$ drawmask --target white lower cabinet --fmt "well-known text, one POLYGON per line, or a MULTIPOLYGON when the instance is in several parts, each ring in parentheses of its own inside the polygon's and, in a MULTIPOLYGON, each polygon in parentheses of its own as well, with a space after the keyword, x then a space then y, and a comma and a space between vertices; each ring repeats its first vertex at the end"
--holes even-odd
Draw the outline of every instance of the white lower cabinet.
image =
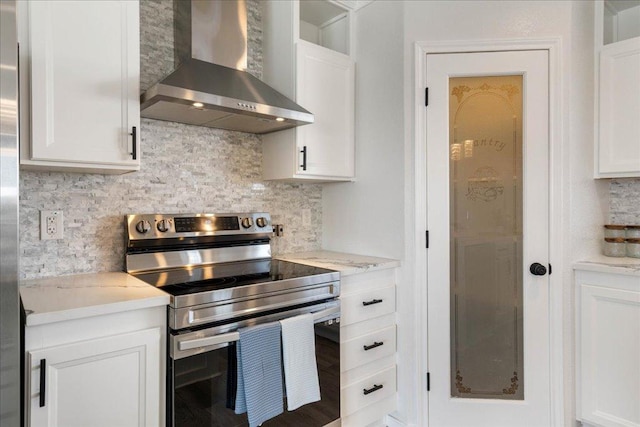
POLYGON ((576 269, 577 297, 578 295, 576 344, 577 364, 576 378, 577 394, 577 418, 586 426, 622 427, 640 426, 640 274, 619 274, 576 269))
POLYGON ((341 277, 341 417, 343 426, 364 426, 381 420, 388 414, 396 409, 396 336, 395 313, 395 268, 341 277))
POLYGON ((25 328, 26 361, 27 425, 33 427, 40 426, 91 427, 164 426, 165 330, 165 307, 155 308, 35 326, 25 328))

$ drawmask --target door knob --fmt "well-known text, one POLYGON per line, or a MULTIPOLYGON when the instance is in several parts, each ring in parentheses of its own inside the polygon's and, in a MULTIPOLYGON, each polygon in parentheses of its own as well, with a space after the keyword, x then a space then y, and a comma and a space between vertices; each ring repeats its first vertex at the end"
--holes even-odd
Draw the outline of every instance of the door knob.
POLYGON ((530 272, 534 275, 542 276, 546 274, 547 272, 547 268, 541 264, 536 262, 530 265, 530 272))

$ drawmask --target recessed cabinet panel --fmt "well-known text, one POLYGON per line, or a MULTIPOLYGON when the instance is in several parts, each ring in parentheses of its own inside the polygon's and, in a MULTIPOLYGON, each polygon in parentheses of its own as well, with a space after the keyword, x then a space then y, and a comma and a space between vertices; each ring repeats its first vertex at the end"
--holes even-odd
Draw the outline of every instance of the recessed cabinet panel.
POLYGON ((300 153, 306 148, 306 156, 301 160, 298 173, 304 175, 328 175, 338 177, 352 177, 354 173, 353 168, 354 148, 353 144, 354 86, 354 64, 348 57, 308 43, 300 42, 297 45, 297 84, 298 102, 314 113, 315 120, 313 124, 297 128, 297 143, 300 153))
POLYGON ((160 405, 157 392, 160 388, 160 327, 136 332, 42 349, 28 352, 29 368, 29 426, 142 426, 159 424, 160 405))
POLYGON ((600 122, 599 173, 634 173, 640 175, 640 37, 605 46, 600 53, 600 74, 599 113, 600 122))
POLYGON ((576 384, 577 418, 586 425, 611 426, 640 426, 640 363, 640 276, 632 274, 619 274, 589 271, 576 269, 577 318, 576 349, 576 384))
POLYGON ((596 64, 595 99, 597 107, 596 121, 595 162, 594 177, 601 178, 640 177, 640 100, 640 34, 640 0, 597 0, 595 4, 595 44, 596 64))
POLYGON ((64 166, 73 168, 122 169, 119 173, 139 169, 139 152, 138 148, 140 124, 139 113, 139 18, 138 3, 128 1, 73 2, 31 1, 21 8, 28 18, 22 20, 21 66, 26 69, 22 74, 23 100, 31 106, 21 111, 30 115, 30 128, 23 132, 21 156, 21 163, 26 166, 54 169, 64 166))

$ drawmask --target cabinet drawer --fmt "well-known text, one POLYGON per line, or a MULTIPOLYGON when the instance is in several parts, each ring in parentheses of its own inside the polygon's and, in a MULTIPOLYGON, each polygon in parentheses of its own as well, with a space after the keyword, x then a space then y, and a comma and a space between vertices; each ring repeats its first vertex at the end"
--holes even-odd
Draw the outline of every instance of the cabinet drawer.
POLYGON ((394 394, 396 390, 396 368, 394 366, 390 368, 345 387, 341 391, 341 413, 343 417, 352 414, 360 409, 384 399, 394 394))
POLYGON ((341 323, 343 326, 381 316, 395 311, 395 286, 385 288, 370 290, 342 297, 341 300, 341 323))
POLYGON ((375 405, 364 408, 350 415, 341 417, 341 426, 346 427, 381 426, 388 425, 382 422, 387 414, 394 412, 397 408, 397 400, 395 395, 392 395, 375 403, 375 405))
POLYGON ((348 341, 341 344, 341 371, 346 371, 355 367, 360 366, 390 355, 394 354, 396 350, 396 336, 395 325, 348 341))
POLYGON ((341 294, 346 296, 347 295, 393 286, 396 284, 395 271, 394 267, 387 269, 349 275, 341 277, 341 294))

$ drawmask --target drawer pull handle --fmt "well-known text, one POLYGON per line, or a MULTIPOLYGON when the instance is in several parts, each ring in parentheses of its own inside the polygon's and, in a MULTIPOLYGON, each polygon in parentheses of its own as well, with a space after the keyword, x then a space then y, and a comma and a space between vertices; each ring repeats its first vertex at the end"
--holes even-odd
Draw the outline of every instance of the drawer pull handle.
POLYGON ((380 303, 384 302, 383 301, 382 299, 374 299, 370 301, 364 301, 362 302, 363 306, 368 306, 380 303))
POLYGON ((136 126, 132 126, 132 131, 129 135, 133 136, 132 137, 132 151, 131 155, 133 160, 136 160, 137 156, 137 130, 136 126))
POLYGON ((377 385, 373 384, 375 385, 371 388, 369 389, 363 389, 363 394, 366 395, 367 395, 383 388, 383 385, 377 385))
POLYGON ((300 153, 302 153, 303 157, 302 163, 300 166, 304 172, 305 171, 307 170, 307 146, 304 146, 300 153))
POLYGON ((381 342, 377 342, 373 341, 375 342, 371 345, 363 345, 364 351, 367 351, 383 345, 385 343, 381 342))
POLYGON ((44 407, 45 405, 46 382, 46 359, 41 359, 40 362, 40 384, 39 403, 39 407, 44 407))

